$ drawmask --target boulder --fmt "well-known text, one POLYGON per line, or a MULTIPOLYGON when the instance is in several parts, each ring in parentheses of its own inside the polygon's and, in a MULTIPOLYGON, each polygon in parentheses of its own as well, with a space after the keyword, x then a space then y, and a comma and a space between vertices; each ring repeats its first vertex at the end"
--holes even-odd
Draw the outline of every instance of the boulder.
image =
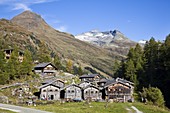
POLYGON ((9 101, 8 97, 6 96, 0 96, 0 103, 8 103, 9 101))

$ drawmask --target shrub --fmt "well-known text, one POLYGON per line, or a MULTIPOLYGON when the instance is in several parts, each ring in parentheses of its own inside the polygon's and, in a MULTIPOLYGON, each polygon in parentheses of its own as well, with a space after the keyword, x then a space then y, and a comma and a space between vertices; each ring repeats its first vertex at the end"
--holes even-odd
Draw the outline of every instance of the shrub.
POLYGON ((150 102, 157 106, 162 107, 164 106, 164 101, 165 103, 164 98, 161 91, 160 90, 160 89, 152 87, 148 87, 150 88, 143 88, 143 91, 142 96, 148 100, 150 102))

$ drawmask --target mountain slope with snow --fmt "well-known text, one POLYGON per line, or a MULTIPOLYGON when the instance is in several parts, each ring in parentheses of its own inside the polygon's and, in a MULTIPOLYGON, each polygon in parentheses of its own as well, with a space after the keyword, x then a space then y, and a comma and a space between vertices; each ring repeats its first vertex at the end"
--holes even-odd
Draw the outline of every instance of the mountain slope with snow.
POLYGON ((114 51, 120 54, 126 55, 130 47, 134 47, 136 44, 136 42, 132 41, 125 36, 124 35, 124 34, 117 30, 111 31, 99 32, 101 31, 95 30, 91 30, 93 31, 86 32, 79 35, 76 35, 75 38, 79 39, 79 40, 88 42, 95 45, 99 46, 103 48, 105 48, 109 50, 114 51))

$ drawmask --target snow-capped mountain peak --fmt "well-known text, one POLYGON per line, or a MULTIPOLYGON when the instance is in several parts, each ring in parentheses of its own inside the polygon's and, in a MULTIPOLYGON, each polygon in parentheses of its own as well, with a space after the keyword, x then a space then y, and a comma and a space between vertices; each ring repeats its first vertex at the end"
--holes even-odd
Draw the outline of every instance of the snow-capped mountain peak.
POLYGON ((89 42, 93 44, 95 44, 101 46, 106 46, 106 45, 108 46, 112 44, 112 43, 116 41, 120 41, 125 42, 123 41, 129 42, 130 40, 126 37, 121 32, 117 30, 113 30, 112 32, 112 30, 103 32, 101 32, 97 30, 91 30, 93 31, 86 32, 79 35, 76 35, 75 38, 76 38, 83 41, 89 42))

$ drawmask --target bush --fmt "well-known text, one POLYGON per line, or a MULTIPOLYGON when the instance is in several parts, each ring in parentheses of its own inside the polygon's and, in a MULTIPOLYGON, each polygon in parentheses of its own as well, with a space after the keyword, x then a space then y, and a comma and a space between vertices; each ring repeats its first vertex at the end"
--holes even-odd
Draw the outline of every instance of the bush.
POLYGON ((157 106, 162 107, 164 106, 164 101, 165 103, 164 98, 161 91, 160 90, 160 89, 152 87, 148 87, 150 88, 143 88, 143 91, 142 96, 148 100, 150 102, 157 106))

